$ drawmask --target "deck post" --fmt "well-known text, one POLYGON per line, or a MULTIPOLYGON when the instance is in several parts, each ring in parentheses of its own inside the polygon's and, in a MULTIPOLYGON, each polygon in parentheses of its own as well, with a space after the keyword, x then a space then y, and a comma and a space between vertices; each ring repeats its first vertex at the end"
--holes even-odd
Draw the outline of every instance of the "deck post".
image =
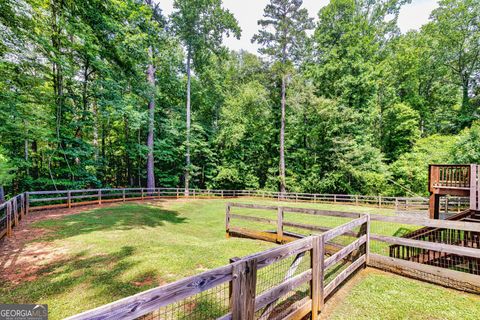
POLYGON ((473 210, 477 210, 477 165, 471 163, 470 168, 470 209, 473 210))

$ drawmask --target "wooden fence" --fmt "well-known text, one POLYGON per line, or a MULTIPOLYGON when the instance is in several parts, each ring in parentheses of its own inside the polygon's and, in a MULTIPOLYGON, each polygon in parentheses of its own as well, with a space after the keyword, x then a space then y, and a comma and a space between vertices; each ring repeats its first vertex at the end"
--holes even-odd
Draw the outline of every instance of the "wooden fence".
MULTIPOLYGON (((480 293, 480 224, 471 222, 435 220, 417 217, 368 214, 371 225, 369 234, 370 244, 369 251, 373 261, 372 265, 422 280, 470 292, 480 293), (426 227, 444 231, 437 237, 421 237, 417 239, 403 238, 397 231, 409 227, 422 229, 426 227), (450 242, 452 234, 462 237, 462 241, 450 242)), ((327 232, 332 228, 324 223, 344 223, 345 219, 355 219, 362 215, 355 213, 275 206, 264 206, 252 204, 237 204, 227 204, 226 215, 226 226, 227 236, 238 236, 280 243, 290 242, 307 235, 295 230, 303 230, 316 233, 327 232), (319 218, 300 223, 292 216, 286 221, 284 217, 284 213, 298 213, 319 218), (278 213, 274 218, 262 216, 251 212, 254 209, 270 210, 278 213), (239 208, 251 211, 246 214, 239 214, 232 208, 239 208), (274 230, 261 229, 266 225, 275 226, 274 230), (240 221, 251 223, 247 226, 240 226, 240 221), (294 229, 294 232, 285 231, 286 226, 290 230, 294 229)), ((328 243, 326 248, 328 254, 334 254, 339 250, 343 250, 345 244, 328 243)), ((355 236, 354 232, 345 235, 355 236)))
MULTIPOLYGON (((247 320, 256 318, 283 319, 300 319, 310 314, 313 320, 318 319, 318 312, 322 309, 325 299, 335 291, 341 283, 359 268, 365 265, 368 260, 368 253, 366 249, 355 256, 345 268, 328 279, 326 277, 327 272, 342 260, 359 251, 360 247, 368 248, 369 220, 366 214, 349 222, 320 235, 308 237, 239 259, 233 259, 230 264, 161 287, 155 288, 78 315, 68 318, 69 320, 92 319, 134 319, 145 316, 149 319, 164 319, 174 315, 179 318, 190 318, 195 311, 195 307, 185 310, 181 308, 183 300, 228 283, 229 297, 224 314, 216 314, 215 318, 222 319, 247 320), (352 231, 359 226, 364 226, 357 240, 332 255, 327 255, 326 246, 334 239, 352 231), (273 268, 263 275, 267 274, 281 280, 261 291, 259 284, 261 270, 279 263, 293 257, 286 273, 273 274, 279 268, 273 268), (308 296, 294 300, 290 294, 289 304, 281 303, 282 298, 297 290, 303 285, 308 285, 308 296), (300 262, 307 252, 310 256, 307 269, 296 273, 300 262)), ((221 299, 222 294, 217 294, 213 299, 221 299)))
MULTIPOLYGON (((34 211, 76 207, 80 206, 129 201, 176 198, 185 198, 185 189, 177 188, 157 188, 153 189, 141 188, 119 188, 117 189, 94 189, 26 192, 16 196, 5 203, 0 204, 0 240, 3 236, 12 234, 12 229, 24 215, 34 211)), ((299 202, 345 204, 360 206, 367 206, 396 209, 397 212, 412 212, 427 214, 428 210, 428 198, 391 197, 356 195, 332 194, 290 193, 283 193, 260 190, 213 190, 191 189, 188 197, 192 199, 227 198, 233 198, 248 197, 290 202, 299 202)), ((445 213, 452 213, 459 212, 469 205, 469 198, 451 197, 445 199, 442 206, 445 213)))
MULTIPOLYGON (((415 198, 401 197, 368 196, 362 195, 328 194, 294 193, 290 192, 284 193, 260 190, 214 190, 192 189, 189 193, 189 197, 194 199, 201 198, 229 198, 250 197, 272 199, 281 201, 298 202, 327 203, 371 206, 383 208, 394 208, 400 211, 428 211, 428 199, 419 197, 415 198)), ((57 191, 44 191, 28 192, 31 197, 30 201, 33 210, 37 210, 61 207, 75 206, 89 204, 99 204, 109 202, 162 198, 181 198, 185 197, 185 190, 180 188, 157 188, 153 189, 141 188, 129 188, 127 189, 95 189, 79 190, 57 191)), ((452 210, 456 209, 454 206, 458 204, 452 199, 450 205, 452 210)))

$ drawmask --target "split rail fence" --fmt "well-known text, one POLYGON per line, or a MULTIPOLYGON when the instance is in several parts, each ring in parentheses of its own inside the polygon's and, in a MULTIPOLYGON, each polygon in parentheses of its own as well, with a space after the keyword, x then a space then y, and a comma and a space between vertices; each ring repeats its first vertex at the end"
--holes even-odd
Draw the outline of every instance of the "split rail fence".
MULTIPOLYGON (((33 211, 66 208, 88 205, 141 200, 180 198, 186 198, 184 189, 178 188, 157 188, 153 189, 141 188, 122 188, 118 189, 96 189, 26 192, 12 198, 8 201, 0 205, 0 240, 3 236, 12 234, 12 229, 27 214, 33 211)), ((227 198, 242 198, 247 197, 269 199, 290 202, 301 202, 322 203, 343 204, 395 209, 399 213, 406 212, 411 213, 428 214, 428 198, 391 197, 335 194, 283 193, 258 190, 214 190, 190 189, 188 197, 192 199, 227 198)), ((469 206, 469 198, 452 197, 443 199, 443 212, 450 213, 459 212, 469 206)))

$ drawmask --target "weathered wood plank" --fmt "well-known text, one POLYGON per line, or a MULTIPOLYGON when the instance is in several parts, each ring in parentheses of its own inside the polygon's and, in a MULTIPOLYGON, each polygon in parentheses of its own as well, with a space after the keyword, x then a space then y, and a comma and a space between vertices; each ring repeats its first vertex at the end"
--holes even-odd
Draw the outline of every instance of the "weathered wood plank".
POLYGON ((270 219, 266 218, 250 216, 236 214, 230 213, 230 218, 234 218, 236 219, 249 221, 260 222, 273 225, 277 225, 277 220, 270 219))
MULTIPOLYGON (((287 281, 289 279, 294 275, 305 255, 305 252, 301 252, 296 256, 289 269, 285 275, 283 281, 287 281)), ((278 302, 278 298, 268 304, 264 309, 260 317, 260 319, 268 319, 270 314, 274 309, 277 302, 278 302)))
POLYGON ((254 320, 255 304, 255 298, 257 267, 257 263, 256 259, 250 259, 248 260, 243 260, 238 263, 234 264, 233 271, 231 308, 232 320, 254 320))
POLYGON ((277 242, 280 243, 282 242, 283 236, 283 225, 284 212, 282 207, 279 207, 277 210, 277 222, 276 220, 277 226, 276 232, 277 238, 277 242))
POLYGON ((231 207, 243 208, 252 209, 271 210, 277 210, 278 208, 278 206, 259 205, 255 204, 237 203, 229 203, 227 204, 231 207))
POLYGON ((363 236, 353 242, 325 260, 324 267, 326 269, 328 269, 350 254, 354 251, 359 249, 361 245, 362 245, 367 242, 367 235, 363 235, 363 236))
POLYGON ((405 238, 395 237, 376 235, 372 234, 369 239, 371 239, 392 244, 408 246, 413 247, 430 250, 446 253, 453 254, 475 258, 480 258, 480 249, 465 247, 434 242, 423 241, 405 238))
POLYGON ((275 318, 277 319, 288 320, 299 320, 304 319, 304 317, 310 313, 312 309, 312 300, 310 299, 308 300, 302 304, 296 305, 294 305, 286 310, 289 313, 280 317, 275 318))
POLYGON ((201 274, 183 279, 173 283, 146 291, 114 302, 86 312, 66 318, 70 320, 97 319, 133 319, 145 315, 167 305, 181 300, 214 287, 226 282, 232 280, 233 263, 225 266, 205 272, 201 274))
POLYGON ((414 217, 385 216, 381 215, 370 214, 370 221, 379 221, 412 225, 438 228, 453 229, 468 231, 480 232, 480 224, 471 223, 467 222, 455 221, 437 220, 414 217))
POLYGON ((359 226, 367 222, 367 215, 362 216, 362 217, 344 224, 329 231, 324 234, 325 240, 326 242, 334 238, 354 229, 354 228, 359 226))
MULTIPOLYGON (((229 234, 232 235, 238 235, 238 236, 261 240, 270 242, 277 243, 277 238, 276 233, 270 233, 262 231, 257 231, 239 227, 236 227, 230 226, 229 230, 229 234)), ((282 243, 286 243, 291 242, 298 240, 298 238, 285 235, 283 237, 282 243)))
POLYGON ((318 320, 319 303, 320 293, 320 278, 321 272, 320 268, 322 268, 321 260, 323 260, 323 253, 321 250, 321 237, 314 237, 312 245, 312 249, 310 257, 311 259, 310 264, 312 271, 312 278, 310 284, 310 295, 312 303, 311 306, 311 320, 318 320))
POLYGON ((453 288, 478 294, 480 294, 480 275, 475 275, 463 272, 438 267, 410 261, 384 256, 377 254, 371 253, 369 266, 392 272, 424 281, 430 282, 453 288))
POLYGON ((326 286, 324 290, 325 294, 326 297, 330 295, 339 285, 366 262, 366 257, 367 256, 363 255, 350 265, 344 270, 333 280, 326 286))
POLYGON ((312 215, 332 216, 335 217, 354 218, 358 218, 362 215, 358 213, 345 212, 341 211, 326 210, 312 209, 306 208, 288 207, 284 207, 284 211, 286 212, 295 213, 300 213, 312 215))
POLYGON ((310 269, 298 275, 289 279, 289 280, 283 282, 279 285, 275 287, 264 292, 256 297, 255 302, 255 311, 260 310, 270 303, 276 300, 303 284, 311 280, 312 276, 312 270, 310 269))

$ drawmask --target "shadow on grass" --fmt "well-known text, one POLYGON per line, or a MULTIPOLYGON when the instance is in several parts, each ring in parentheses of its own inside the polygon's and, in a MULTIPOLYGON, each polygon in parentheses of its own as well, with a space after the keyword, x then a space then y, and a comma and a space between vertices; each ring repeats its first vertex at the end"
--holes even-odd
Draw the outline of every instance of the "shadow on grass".
POLYGON ((134 294, 158 284, 151 282, 144 284, 145 279, 151 279, 156 275, 152 272, 146 272, 138 276, 132 281, 122 280, 122 275, 129 270, 136 267, 138 263, 128 259, 135 254, 135 248, 128 246, 124 246, 119 251, 108 254, 102 254, 90 256, 83 252, 55 262, 40 270, 36 273, 37 279, 23 283, 17 286, 7 286, 0 288, 0 303, 29 303, 55 299, 55 296, 60 296, 65 293, 74 292, 80 296, 84 294, 88 295, 87 301, 103 304, 134 294))
POLYGON ((66 238, 98 231, 111 230, 128 230, 162 226, 166 223, 174 223, 172 224, 186 223, 188 219, 184 217, 180 217, 178 212, 166 210, 158 207, 146 205, 134 204, 125 204, 120 206, 91 210, 57 219, 46 220, 35 223, 34 227, 45 228, 52 231, 35 241, 48 241, 66 238))

